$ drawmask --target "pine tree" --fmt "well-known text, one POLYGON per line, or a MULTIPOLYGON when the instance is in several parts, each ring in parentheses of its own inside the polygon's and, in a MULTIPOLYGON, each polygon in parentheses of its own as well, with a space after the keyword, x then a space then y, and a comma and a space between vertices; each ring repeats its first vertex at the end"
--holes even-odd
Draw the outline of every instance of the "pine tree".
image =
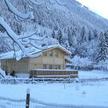
POLYGON ((57 34, 57 38, 60 44, 62 43, 62 39, 63 35, 61 30, 59 29, 57 34))
POLYGON ((75 48, 77 44, 76 29, 77 28, 71 28, 73 27, 69 28, 68 29, 68 38, 69 46, 71 46, 75 48))
POLYGON ((104 34, 105 38, 106 46, 108 46, 108 32, 107 30, 104 34))
POLYGON ((68 40, 69 46, 72 46, 71 36, 71 32, 69 27, 68 30, 68 40))
POLYGON ((91 41, 92 39, 92 35, 90 30, 89 29, 88 37, 88 41, 91 41))
POLYGON ((55 31, 53 29, 52 34, 52 38, 56 38, 55 35, 55 31))
POLYGON ((86 33, 85 35, 86 31, 84 25, 81 30, 81 35, 80 33, 81 38, 81 42, 87 41, 86 40, 86 33))
POLYGON ((96 29, 94 30, 93 31, 94 37, 98 37, 98 33, 96 29))
POLYGON ((98 62, 103 60, 104 62, 106 60, 108 53, 108 47, 106 43, 106 39, 105 35, 101 32, 100 34, 99 41, 97 48, 97 52, 95 56, 95 61, 98 62))

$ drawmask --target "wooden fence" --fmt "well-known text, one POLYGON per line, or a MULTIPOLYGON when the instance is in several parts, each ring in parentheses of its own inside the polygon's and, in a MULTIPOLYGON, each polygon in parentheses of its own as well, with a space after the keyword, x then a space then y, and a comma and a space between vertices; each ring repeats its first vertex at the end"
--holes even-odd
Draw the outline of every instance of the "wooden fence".
POLYGON ((30 73, 30 77, 43 78, 77 78, 78 76, 78 71, 68 70, 60 70, 54 69, 56 70, 52 69, 53 70, 49 69, 34 69, 36 70, 31 70, 30 73))

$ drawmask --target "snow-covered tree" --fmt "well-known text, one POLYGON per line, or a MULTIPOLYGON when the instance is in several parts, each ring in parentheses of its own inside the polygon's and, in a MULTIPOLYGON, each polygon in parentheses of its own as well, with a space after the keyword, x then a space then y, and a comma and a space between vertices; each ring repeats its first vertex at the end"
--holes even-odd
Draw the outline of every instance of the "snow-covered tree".
POLYGON ((69 46, 74 47, 75 48, 77 44, 77 33, 76 35, 77 32, 74 27, 70 27, 69 29, 68 27, 68 38, 69 46))
POLYGON ((104 62, 106 60, 108 53, 108 43, 106 43, 106 37, 102 32, 100 33, 99 42, 97 48, 96 53, 94 57, 95 61, 98 62, 103 60, 104 62))
POLYGON ((63 36, 62 32, 59 28, 57 35, 57 38, 60 44, 62 44, 63 36))
POLYGON ((108 31, 107 31, 104 33, 106 46, 108 47, 108 31))
POLYGON ((89 29, 88 37, 88 41, 91 41, 92 39, 92 34, 90 30, 89 29))
POLYGON ((8 51, 9 51, 10 48, 5 38, 6 37, 0 36, 0 53, 2 53, 8 51))
MULTIPOLYGON (((25 49, 21 41, 21 40, 18 39, 19 37, 11 28, 8 24, 1 15, 0 18, 0 26, 2 29, 2 30, 6 31, 6 32, 11 39, 16 43, 23 52, 24 53, 25 53, 24 49, 25 49)), ((27 19, 33 18, 33 16, 32 12, 24 13, 22 13, 15 8, 9 0, 4 0, 5 3, 8 8, 9 11, 15 15, 15 17, 16 17, 20 19, 26 20, 27 19)), ((17 31, 19 34, 20 30, 19 31, 20 27, 19 29, 17 27, 18 31, 17 31)))
POLYGON ((81 39, 80 40, 82 43, 86 41, 87 41, 87 39, 86 30, 84 26, 83 26, 81 30, 80 37, 81 39))
POLYGON ((52 34, 52 38, 56 38, 55 30, 53 30, 51 36, 52 34))
POLYGON ((72 43, 71 36, 72 38, 71 33, 69 26, 67 32, 68 32, 67 36, 68 34, 68 40, 69 46, 72 46, 72 43))
POLYGON ((94 30, 93 31, 94 37, 96 37, 97 39, 98 35, 98 31, 96 29, 94 30))

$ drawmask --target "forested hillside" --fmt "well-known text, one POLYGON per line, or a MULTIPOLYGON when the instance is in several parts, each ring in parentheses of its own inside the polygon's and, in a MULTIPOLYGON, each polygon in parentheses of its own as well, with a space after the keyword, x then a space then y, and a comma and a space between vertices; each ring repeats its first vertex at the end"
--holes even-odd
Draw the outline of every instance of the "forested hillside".
MULTIPOLYGON (((56 44, 60 43, 60 44, 68 49, 72 52, 72 57, 76 55, 80 56, 81 57, 86 57, 90 59, 91 61, 96 62, 102 61, 107 59, 108 53, 107 49, 108 45, 108 31, 107 33, 108 25, 108 21, 100 16, 92 12, 86 7, 74 0, 22 0, 13 0, 15 1, 9 0, 1 0, 0 7, 0 16, 7 22, 14 32, 18 35, 22 42, 25 47, 30 47, 32 46, 41 48, 40 47, 51 44, 56 44), (15 7, 20 13, 17 15, 21 16, 21 13, 23 13, 23 18, 17 16, 14 12, 15 12, 13 7, 11 7, 11 5, 15 7), (30 13, 29 14, 27 14, 33 16, 30 18, 26 18, 26 13, 30 13), (7 6, 7 1, 8 1, 9 4, 7 6)), ((4 30, 2 26, 0 26, 0 53, 7 52, 5 51, 13 50, 17 49, 18 46, 14 43, 12 39, 8 37, 8 33, 4 30)))

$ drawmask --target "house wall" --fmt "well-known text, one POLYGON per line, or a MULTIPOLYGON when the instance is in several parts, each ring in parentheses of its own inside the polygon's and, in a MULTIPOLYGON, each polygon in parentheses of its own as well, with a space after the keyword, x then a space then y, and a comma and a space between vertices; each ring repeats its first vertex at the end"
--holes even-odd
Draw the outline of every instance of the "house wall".
POLYGON ((48 51, 44 51, 41 56, 34 58, 36 57, 30 58, 26 58, 19 60, 21 61, 16 61, 15 59, 9 60, 2 60, 2 69, 3 69, 8 72, 12 72, 13 70, 17 72, 18 74, 18 72, 23 73, 29 72, 34 69, 65 69, 65 54, 62 50, 55 48, 57 49, 49 49, 48 51))
POLYGON ((28 72, 28 59, 22 59, 19 61, 14 60, 16 59, 10 59, 8 60, 2 60, 1 66, 3 70, 4 70, 11 73, 13 70, 18 73, 23 73, 28 72))
POLYGON ((30 58, 29 61, 29 67, 28 65, 29 71, 33 69, 41 69, 43 65, 42 64, 42 56, 40 56, 36 58, 30 58))
MULTIPOLYGON (((60 66, 60 69, 64 69, 65 67, 65 61, 64 56, 65 56, 64 52, 59 49, 55 48, 57 49, 53 49, 43 53, 42 60, 43 65, 47 65, 47 69, 49 65, 50 65, 54 66, 51 68, 56 68, 56 66, 60 66)), ((49 66, 49 68, 50 68, 50 67, 49 66)))
POLYGON ((64 52, 59 49, 51 49, 47 51, 44 51, 42 55, 43 56, 41 56, 37 58, 30 58, 29 63, 29 70, 36 69, 65 69, 65 58, 64 60, 65 55, 64 52))

